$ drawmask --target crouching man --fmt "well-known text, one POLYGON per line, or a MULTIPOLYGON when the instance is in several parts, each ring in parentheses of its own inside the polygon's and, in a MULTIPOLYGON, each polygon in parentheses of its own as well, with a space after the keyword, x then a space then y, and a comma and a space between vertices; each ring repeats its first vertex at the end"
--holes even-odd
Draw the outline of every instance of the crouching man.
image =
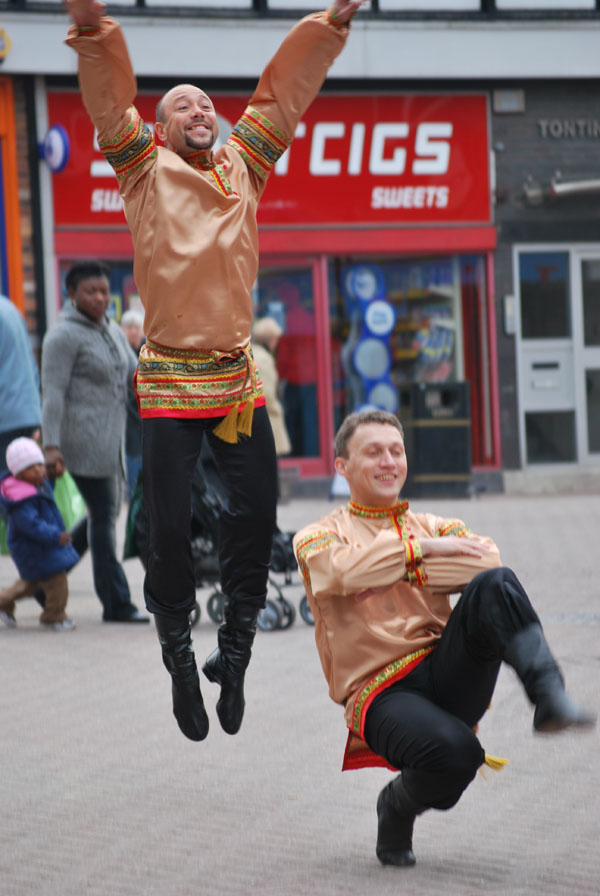
POLYGON ((348 416, 336 436, 336 471, 349 481, 350 502, 296 534, 294 548, 314 617, 316 642, 332 700, 344 705, 349 736, 343 768, 383 765, 402 772, 380 792, 377 802, 378 830, 376 853, 381 863, 402 866, 415 865, 412 843, 414 819, 429 808, 446 810, 454 806, 487 758, 474 730, 490 703, 502 661, 514 668, 534 708, 533 726, 537 732, 552 732, 571 727, 592 727, 596 719, 578 708, 566 694, 562 675, 547 645, 538 617, 515 573, 501 565, 498 549, 491 539, 471 533, 462 521, 413 511, 398 497, 406 479, 407 465, 401 424, 393 414, 373 409, 348 416), (453 610, 448 595, 459 592, 461 596, 453 610))

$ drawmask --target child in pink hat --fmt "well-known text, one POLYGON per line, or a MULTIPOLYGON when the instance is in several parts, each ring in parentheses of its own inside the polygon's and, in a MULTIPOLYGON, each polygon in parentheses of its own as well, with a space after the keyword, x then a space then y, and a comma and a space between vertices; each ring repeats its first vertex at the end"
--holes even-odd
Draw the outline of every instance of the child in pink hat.
POLYGON ((40 618, 41 624, 57 631, 71 631, 75 626, 65 613, 68 596, 67 572, 79 559, 55 502, 50 484, 47 480, 43 454, 36 441, 21 436, 10 443, 6 452, 6 461, 9 472, 0 479, 0 502, 7 517, 7 543, 20 577, 13 585, 0 591, 0 620, 10 627, 16 627, 14 612, 16 600, 28 596, 33 596, 36 590, 42 588, 45 594, 45 606, 40 618))

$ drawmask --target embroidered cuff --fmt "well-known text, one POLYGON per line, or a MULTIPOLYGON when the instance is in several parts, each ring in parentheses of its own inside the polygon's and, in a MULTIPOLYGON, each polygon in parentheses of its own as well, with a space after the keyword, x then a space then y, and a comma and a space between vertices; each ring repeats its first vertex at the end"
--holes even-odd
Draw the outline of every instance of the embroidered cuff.
POLYGON ((144 165, 147 161, 156 158, 157 150, 151 131, 141 118, 134 106, 129 108, 129 121, 119 134, 109 140, 100 142, 99 146, 108 161, 113 168, 119 181, 144 165))
POLYGON ((267 178, 273 166, 289 146, 291 140, 261 113, 252 107, 248 107, 235 126, 227 142, 238 151, 245 163, 263 179, 267 178))
POLYGON ((410 537, 404 541, 406 556, 407 579, 410 585, 423 586, 427 581, 427 576, 422 567, 422 553, 419 541, 415 537, 410 537))
POLYGON ((309 534, 299 541, 296 548, 296 552, 299 569, 306 587, 310 589, 310 573, 308 567, 308 560, 310 556, 323 550, 328 549, 331 545, 341 543, 341 540, 337 534, 329 530, 319 530, 309 534))
POLYGON ((327 21, 333 26, 337 29, 341 29, 347 26, 347 23, 340 21, 335 12, 334 8, 330 7, 327 11, 327 21))
POLYGON ((471 532, 460 520, 447 520, 443 526, 436 533, 436 537, 452 536, 461 537, 465 537, 471 534, 471 532))

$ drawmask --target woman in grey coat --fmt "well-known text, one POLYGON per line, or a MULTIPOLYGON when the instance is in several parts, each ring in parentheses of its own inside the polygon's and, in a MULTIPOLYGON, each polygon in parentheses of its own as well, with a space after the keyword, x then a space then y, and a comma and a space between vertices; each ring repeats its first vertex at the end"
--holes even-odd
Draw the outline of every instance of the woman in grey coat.
POLYGON ((92 559, 94 587, 103 607, 103 620, 118 622, 147 622, 149 618, 132 604, 126 577, 116 555, 115 529, 120 491, 121 460, 126 418, 127 386, 137 367, 137 360, 119 326, 105 316, 110 298, 107 266, 97 262, 82 262, 74 265, 67 274, 66 285, 71 300, 62 310, 55 324, 45 336, 42 349, 42 429, 46 464, 51 475, 60 476, 66 468, 71 473, 84 499, 88 515, 88 537, 92 559))

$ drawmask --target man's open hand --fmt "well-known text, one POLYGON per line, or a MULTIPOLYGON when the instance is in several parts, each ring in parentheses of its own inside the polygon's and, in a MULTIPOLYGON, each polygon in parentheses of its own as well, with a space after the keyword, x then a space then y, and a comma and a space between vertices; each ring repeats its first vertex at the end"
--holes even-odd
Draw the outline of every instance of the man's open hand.
POLYGON ((100 19, 104 14, 106 5, 98 0, 65 0, 65 6, 74 24, 81 27, 94 27, 98 26, 100 19))
POLYGON ((351 20, 365 0, 351 0, 351 3, 346 0, 334 0, 330 7, 334 14, 336 21, 343 23, 347 23, 351 20))

